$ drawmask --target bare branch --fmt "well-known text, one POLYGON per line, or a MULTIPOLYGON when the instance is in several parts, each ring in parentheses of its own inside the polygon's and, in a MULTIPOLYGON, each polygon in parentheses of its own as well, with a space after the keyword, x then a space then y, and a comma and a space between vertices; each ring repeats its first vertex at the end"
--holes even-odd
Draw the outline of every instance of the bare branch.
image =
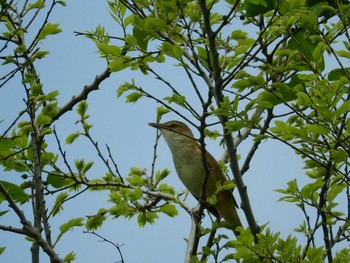
POLYGON ((124 245, 125 244, 122 244, 120 245, 113 242, 100 235, 93 231, 91 232, 87 231, 83 231, 85 232, 83 233, 92 234, 102 239, 103 242, 106 242, 112 244, 117 250, 121 258, 121 260, 117 262, 119 262, 124 263, 124 259, 122 254, 121 251, 120 247, 124 245))
MULTIPOLYGON (((237 150, 234 144, 233 138, 231 133, 227 133, 225 127, 224 129, 224 138, 228 153, 229 153, 230 167, 232 172, 241 198, 242 204, 242 209, 243 209, 249 225, 251 231, 255 237, 255 241, 257 242, 257 235, 259 231, 259 228, 256 222, 250 202, 246 187, 242 179, 239 167, 237 154, 237 150)), ((205 0, 199 0, 199 5, 202 12, 203 19, 204 23, 205 32, 206 32, 209 44, 208 45, 213 59, 213 72, 212 72, 214 84, 211 84, 208 86, 214 97, 218 106, 220 106, 220 104, 223 100, 224 95, 222 90, 223 80, 221 76, 221 69, 219 61, 219 55, 217 50, 215 38, 216 36, 212 30, 210 22, 210 14, 207 8, 205 0)), ((228 119, 228 116, 219 116, 222 127, 224 127, 228 119)))
MULTIPOLYGON (((17 231, 16 233, 22 234, 30 237, 34 239, 36 243, 40 245, 40 246, 47 254, 51 259, 51 263, 63 263, 63 260, 59 258, 59 257, 56 253, 51 247, 46 240, 43 239, 37 229, 34 228, 31 223, 27 219, 22 211, 21 211, 7 191, 5 187, 0 183, 0 191, 7 201, 20 220, 20 221, 23 226, 22 230, 14 228, 12 228, 13 232, 17 231)), ((1 227, 2 230, 6 230, 10 228, 5 227, 1 227)))
POLYGON ((68 111, 72 110, 75 105, 84 100, 86 100, 90 92, 94 91, 99 89, 99 85, 106 79, 110 76, 110 73, 108 69, 104 70, 101 74, 96 76, 94 81, 90 84, 85 86, 80 94, 77 95, 72 97, 72 99, 59 109, 59 111, 57 115, 52 118, 52 123, 57 120, 68 111))

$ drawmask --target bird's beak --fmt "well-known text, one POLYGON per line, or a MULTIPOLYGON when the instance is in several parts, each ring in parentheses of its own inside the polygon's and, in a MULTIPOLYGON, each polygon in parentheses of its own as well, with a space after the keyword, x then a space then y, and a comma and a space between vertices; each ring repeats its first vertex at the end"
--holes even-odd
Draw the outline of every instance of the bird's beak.
POLYGON ((163 127, 163 125, 159 123, 148 123, 149 126, 159 129, 163 127))

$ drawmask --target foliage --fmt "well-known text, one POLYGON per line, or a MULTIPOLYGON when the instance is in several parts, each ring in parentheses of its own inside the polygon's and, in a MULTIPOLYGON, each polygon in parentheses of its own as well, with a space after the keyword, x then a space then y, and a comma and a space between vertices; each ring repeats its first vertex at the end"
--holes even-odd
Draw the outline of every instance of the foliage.
POLYGON ((251 262, 346 262, 350 260, 350 249, 343 245, 350 239, 348 206, 350 202, 349 191, 349 152, 350 70, 347 66, 350 56, 350 37, 349 33, 350 5, 348 1, 264 0, 227 1, 181 0, 157 1, 129 0, 108 0, 110 13, 119 29, 116 36, 106 32, 103 26, 81 34, 94 42, 101 58, 105 60, 107 69, 80 93, 62 107, 58 107, 58 91, 46 92, 35 66, 39 59, 45 59, 49 52, 41 49, 41 42, 61 32, 59 24, 49 22, 54 9, 66 2, 52 0, 48 6, 44 0, 20 2, 1 0, 0 21, 3 29, 0 46, 3 74, 0 79, 0 88, 17 78, 22 86, 26 107, 10 125, 1 131, 0 144, 0 163, 3 171, 18 175, 14 181, 0 181, 0 217, 11 211, 15 213, 23 228, 0 224, 0 229, 29 237, 34 257, 39 261, 39 249, 43 249, 53 262, 72 262, 77 255, 71 251, 62 260, 55 251, 55 245, 67 231, 84 225, 88 231, 100 228, 106 220, 136 217, 139 225, 154 224, 161 213, 174 218, 178 213, 177 209, 185 209, 194 220, 198 216, 187 207, 185 197, 163 182, 170 170, 156 170, 156 146, 150 174, 143 168, 131 167, 128 175, 121 174, 108 146, 106 155, 91 134, 93 124, 89 123, 88 94, 99 88, 99 84, 113 74, 128 69, 157 80, 169 95, 161 96, 153 88, 134 80, 128 80, 117 89, 117 97, 124 97, 127 103, 136 103, 145 98, 161 105, 156 112, 157 121, 171 111, 197 128, 200 135, 198 140, 204 148, 206 137, 220 140, 226 150, 223 162, 228 163, 237 188, 248 227, 235 239, 214 231, 225 225, 217 222, 208 227, 196 222, 194 240, 189 239, 186 262, 224 261, 251 262), (284 189, 275 189, 281 196, 279 201, 297 205, 305 218, 294 232, 285 238, 267 226, 258 226, 255 214, 250 205, 251 199, 243 178, 253 163, 260 142, 278 141, 300 156, 304 163, 305 176, 308 181, 294 179, 289 181, 284 189), (97 156, 104 166, 105 172, 96 176, 91 173, 94 162, 81 159, 69 160, 54 125, 56 121, 75 106, 81 128, 66 137, 65 144, 73 144, 83 139, 94 147, 97 156), (79 195, 103 190, 109 193, 108 208, 101 208, 93 215, 71 219, 59 227, 57 237, 52 241, 50 219, 63 213, 64 204, 79 195), (157 69, 158 64, 171 64, 187 77, 187 87, 179 87, 162 76, 157 69), (241 141, 246 141, 251 147, 248 155, 238 164, 238 152, 241 141), (22 206, 31 203, 35 220, 31 221, 32 215, 23 212, 22 206), (51 151, 46 138, 54 138, 59 151, 51 151), (207 245, 198 248, 199 240, 208 236, 207 245), (55 199, 52 205, 46 202, 48 195, 53 195, 55 199), (33 25, 33 20, 39 26, 37 32, 33 25), (8 204, 10 208, 4 211, 4 204, 8 204), (44 19, 39 16, 42 11, 44 19))

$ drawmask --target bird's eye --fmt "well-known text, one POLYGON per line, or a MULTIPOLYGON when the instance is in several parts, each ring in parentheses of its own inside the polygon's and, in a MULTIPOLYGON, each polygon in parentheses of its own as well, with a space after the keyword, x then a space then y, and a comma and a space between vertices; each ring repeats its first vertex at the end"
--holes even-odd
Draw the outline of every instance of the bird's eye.
POLYGON ((171 128, 175 128, 177 125, 174 123, 173 122, 170 126, 171 128))

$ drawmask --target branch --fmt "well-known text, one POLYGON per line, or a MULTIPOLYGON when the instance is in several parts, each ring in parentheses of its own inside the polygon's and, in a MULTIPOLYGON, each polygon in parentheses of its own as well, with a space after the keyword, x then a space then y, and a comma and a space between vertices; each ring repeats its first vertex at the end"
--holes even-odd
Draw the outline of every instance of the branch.
MULTIPOLYGON (((224 140, 229 154, 230 166, 232 172, 241 198, 242 204, 241 206, 244 211, 246 217, 251 231, 255 238, 256 243, 257 241, 257 235, 259 231, 259 228, 256 222, 252 209, 247 191, 247 188, 243 182, 239 167, 237 154, 237 150, 234 143, 233 139, 232 134, 227 132, 225 128, 224 129, 224 140)), ((222 89, 223 80, 221 76, 221 69, 219 61, 219 56, 218 51, 216 45, 216 34, 212 31, 210 21, 210 15, 209 11, 206 6, 206 0, 199 0, 199 5, 202 12, 204 23, 204 28, 206 32, 209 46, 212 57, 213 64, 212 66, 213 70, 212 74, 214 83, 214 85, 209 85, 210 90, 214 96, 217 105, 220 106, 220 103, 223 102, 224 95, 222 89)), ((225 116, 219 116, 223 128, 225 124, 229 119, 225 116)))
POLYGON ((199 213, 197 213, 200 208, 201 204, 198 205, 198 206, 191 211, 191 229, 189 237, 187 241, 187 247, 185 257, 185 263, 191 263, 193 255, 195 255, 198 248, 200 231, 199 229, 198 214, 199 213))
MULTIPOLYGON (((105 165, 110 173, 113 174, 114 174, 110 165, 108 159, 105 158, 102 153, 97 141, 94 141, 90 134, 88 130, 86 130, 84 136, 88 138, 88 139, 92 144, 96 151, 98 156, 105 165)), ((124 179, 123 178, 120 174, 115 162, 113 161, 112 161, 116 169, 116 171, 122 183, 124 183, 124 179)), ((111 156, 111 153, 109 148, 107 145, 107 149, 109 152, 109 156, 111 156)))
POLYGON ((75 96, 73 96, 71 100, 65 105, 60 108, 58 114, 52 118, 51 124, 52 123, 57 120, 63 115, 67 112, 72 110, 75 105, 84 100, 86 100, 90 92, 94 91, 99 89, 99 85, 106 79, 110 76, 111 73, 110 73, 108 69, 105 69, 105 71, 95 77, 95 80, 90 84, 85 86, 81 92, 81 93, 75 96))
POLYGON ((20 228, 17 228, 10 226, 0 224, 0 230, 6 231, 19 234, 24 235, 26 236, 27 234, 27 232, 20 228))
POLYGON ((4 225, 0 225, 0 229, 7 231, 10 231, 10 229, 14 232, 28 236, 34 239, 36 243, 40 245, 40 246, 46 253, 50 258, 51 259, 51 263, 62 263, 64 262, 49 245, 47 241, 43 239, 38 231, 32 225, 26 218, 24 214, 19 208, 16 204, 15 202, 7 191, 5 187, 0 183, 0 191, 7 201, 12 209, 17 215, 23 227, 22 229, 15 228, 3 226, 4 225))
POLYGON ((121 258, 120 262, 123 263, 124 263, 124 259, 120 249, 121 246, 123 246, 123 244, 119 245, 120 244, 115 244, 115 243, 107 239, 93 231, 91 232, 87 231, 83 231, 83 232, 88 234, 92 234, 102 239, 103 242, 106 242, 112 244, 117 250, 121 258))
MULTIPOLYGON (((261 142, 261 140, 259 140, 254 142, 246 158, 244 163, 241 168, 241 175, 243 176, 245 172, 249 169, 250 163, 253 157, 261 142)), ((264 135, 269 127, 270 124, 274 116, 271 108, 270 110, 269 108, 268 113, 265 122, 263 126, 260 130, 259 136, 260 135, 264 135)), ((256 110, 258 111, 261 113, 263 112, 260 110, 256 110)), ((261 116, 260 115, 259 113, 257 117, 261 116)), ((253 117, 252 119, 254 120, 255 118, 253 117)), ((236 144, 235 147, 237 147, 236 144)))
MULTIPOLYGON (((237 136, 234 140, 234 144, 236 148, 238 147, 240 143, 246 139, 250 134, 250 133, 253 128, 252 127, 248 127, 239 132, 239 136, 237 136)), ((251 119, 258 119, 261 115, 263 111, 260 109, 256 109, 256 110, 253 114, 251 119)), ((226 150, 223 155, 220 159, 221 160, 225 163, 227 163, 229 159, 229 152, 226 150)), ((255 146, 251 147, 254 148, 254 147, 255 146)), ((261 132, 260 133, 261 135, 261 132)), ((243 175, 243 172, 242 173, 243 175)))
POLYGON ((9 204, 9 205, 17 215, 20 220, 21 224, 24 226, 31 226, 30 222, 27 220, 24 214, 19 208, 16 204, 15 202, 7 191, 5 187, 3 186, 1 182, 0 183, 0 192, 5 198, 9 204))

